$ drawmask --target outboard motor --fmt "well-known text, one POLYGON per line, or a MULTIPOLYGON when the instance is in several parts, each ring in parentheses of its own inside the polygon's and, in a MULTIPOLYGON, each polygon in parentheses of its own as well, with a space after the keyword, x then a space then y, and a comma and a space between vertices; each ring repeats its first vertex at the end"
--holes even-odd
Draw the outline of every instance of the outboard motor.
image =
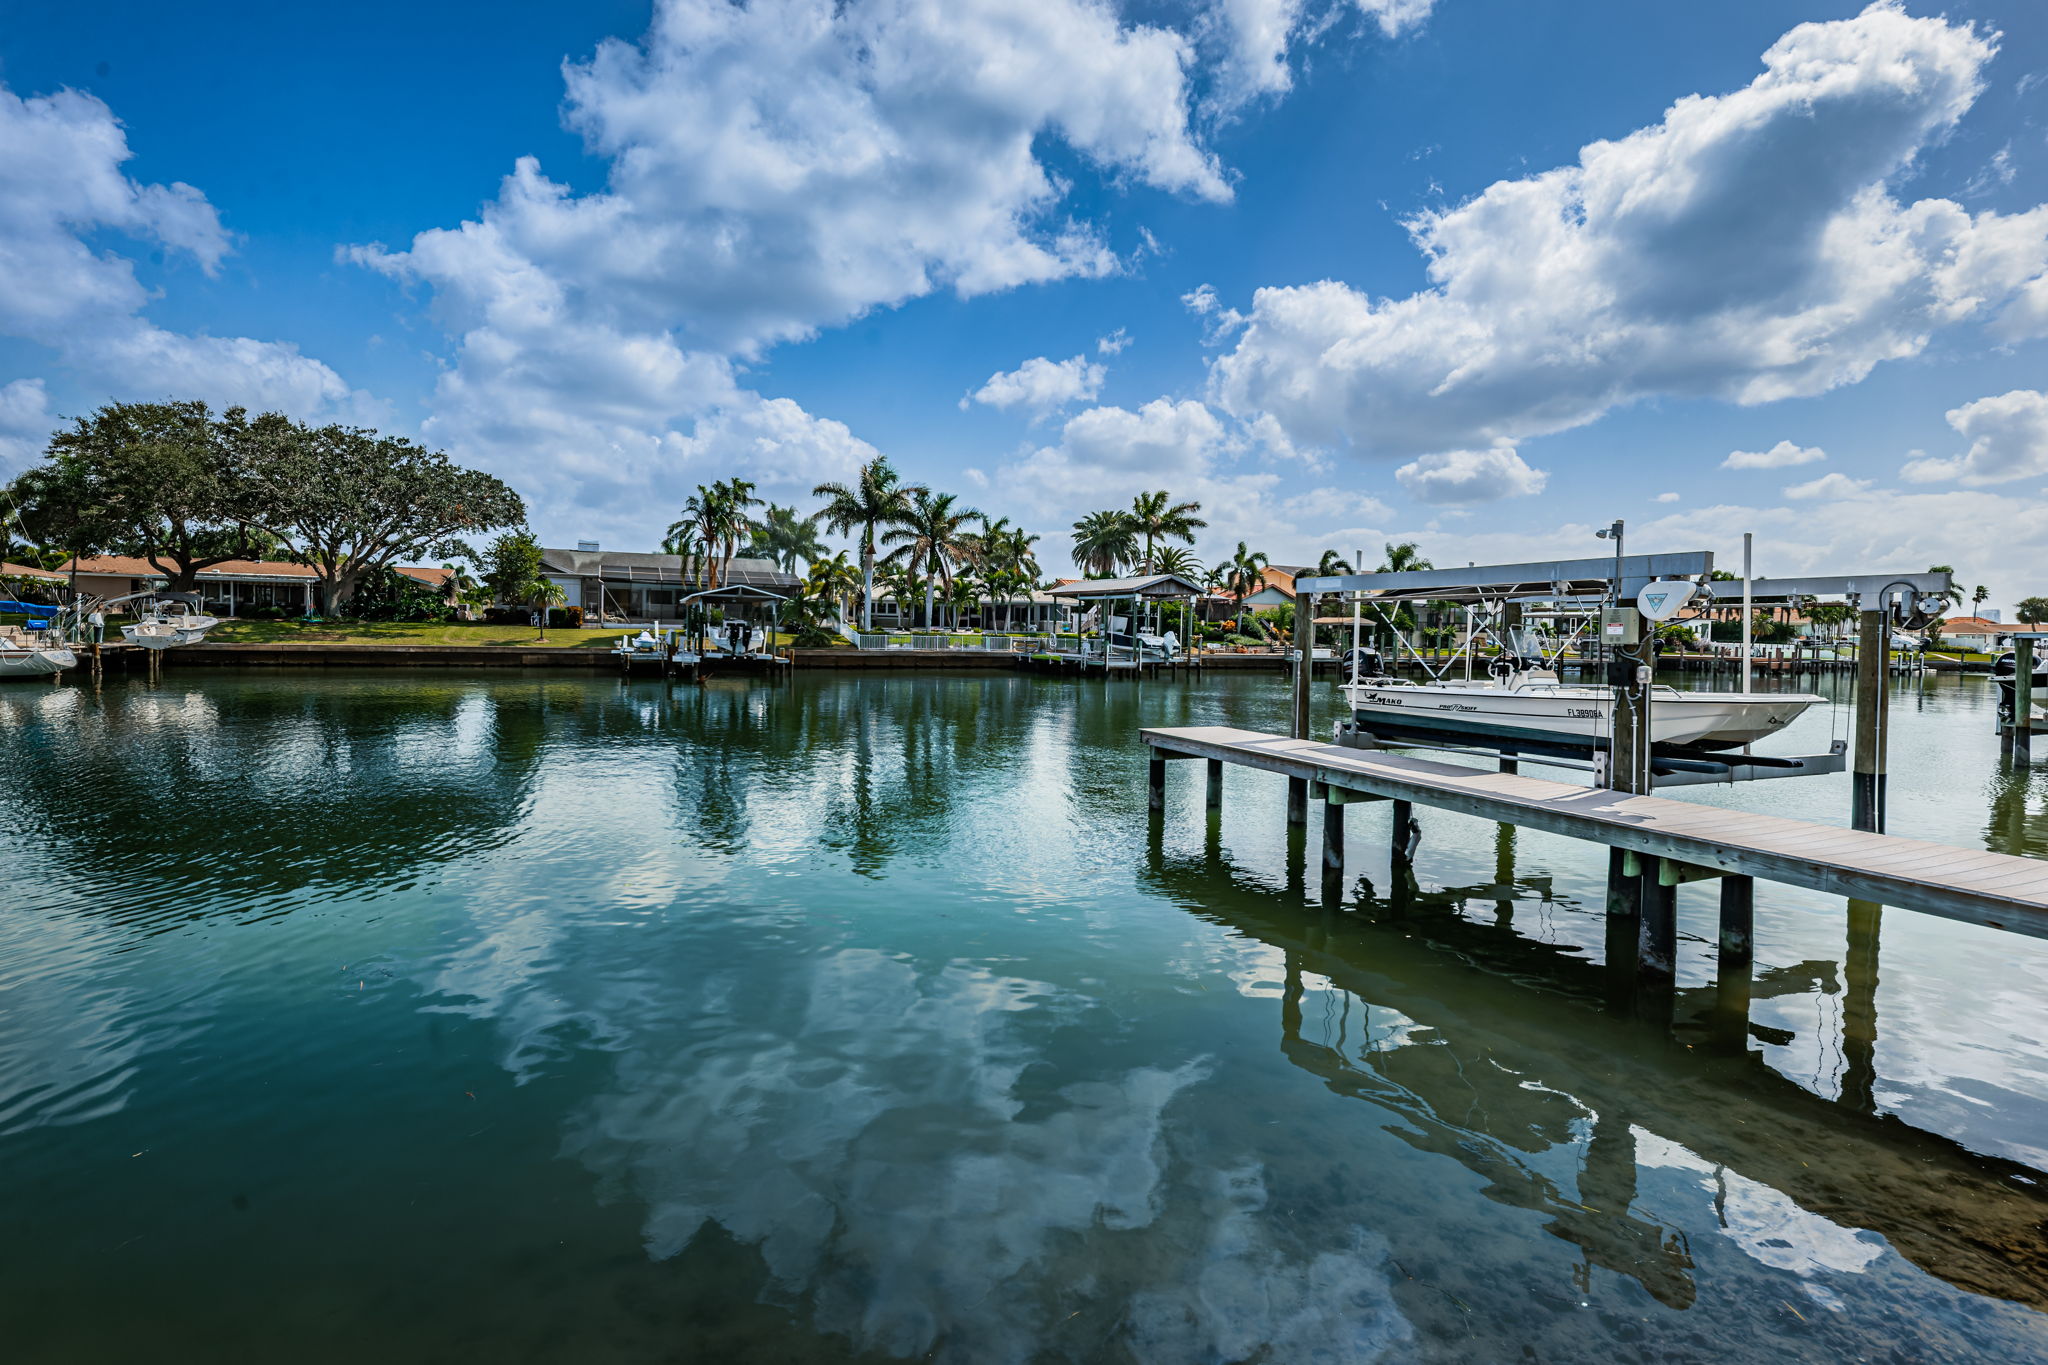
POLYGON ((1379 652, 1369 647, 1361 647, 1345 652, 1345 680, 1348 685, 1360 685, 1368 679, 1385 676, 1384 662, 1379 652))
MULTIPOLYGON (((2015 717, 2016 697, 2017 651, 2008 650, 1998 655, 1992 666, 1992 674, 1999 688, 1998 720, 2010 723, 2015 717)), ((2048 658, 2037 648, 2033 661, 2032 688, 2041 702, 2048 702, 2048 658)))

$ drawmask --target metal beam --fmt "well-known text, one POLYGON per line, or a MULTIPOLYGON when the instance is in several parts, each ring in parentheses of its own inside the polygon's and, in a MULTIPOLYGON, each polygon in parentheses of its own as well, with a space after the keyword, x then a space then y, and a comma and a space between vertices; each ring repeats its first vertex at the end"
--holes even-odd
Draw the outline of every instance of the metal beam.
MULTIPOLYGON (((1952 587, 1952 576, 1947 573, 1921 572, 1895 572, 1777 578, 1755 577, 1752 581, 1753 599, 1758 602, 1779 602, 1799 598, 1829 598, 1854 596, 1873 604, 1888 590, 1908 589, 1917 596, 1934 596, 1947 593, 1952 587)), ((1736 588, 1730 583, 1725 590, 1717 585, 1717 592, 1736 588)))
MULTIPOLYGON (((1546 600, 1559 596, 1592 596, 1614 579, 1616 562, 1611 555, 1491 566, 1301 577, 1295 583, 1297 594, 1371 594, 1373 600, 1425 599, 1454 601, 1493 600, 1505 597, 1546 600)), ((1703 577, 1714 568, 1711 551, 1629 556, 1619 562, 1625 596, 1632 596, 1646 583, 1660 578, 1703 577)))

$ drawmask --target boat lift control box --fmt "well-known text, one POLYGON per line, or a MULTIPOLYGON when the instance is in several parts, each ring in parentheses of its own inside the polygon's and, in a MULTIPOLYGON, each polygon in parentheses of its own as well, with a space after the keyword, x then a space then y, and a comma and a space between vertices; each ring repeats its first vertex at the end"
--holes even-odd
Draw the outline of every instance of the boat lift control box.
POLYGON ((1602 644, 1609 646, 1631 646, 1641 643, 1641 613, 1633 608, 1606 608, 1601 611, 1599 637, 1602 644))

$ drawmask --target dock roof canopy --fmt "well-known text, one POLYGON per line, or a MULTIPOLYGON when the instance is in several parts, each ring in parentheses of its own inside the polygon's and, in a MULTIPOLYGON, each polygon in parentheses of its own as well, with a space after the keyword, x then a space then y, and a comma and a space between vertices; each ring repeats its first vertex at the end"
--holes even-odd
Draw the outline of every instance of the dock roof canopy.
MULTIPOLYGON (((1612 555, 1505 565, 1304 577, 1296 579, 1296 593, 1323 595, 1359 595, 1367 600, 1388 601, 1422 600, 1458 603, 1598 598, 1607 595, 1616 575, 1616 560, 1612 555)), ((1630 600, 1650 581, 1674 578, 1704 579, 1714 568, 1711 552, 1625 556, 1620 562, 1621 596, 1630 600)))
POLYGON ((1111 598, 1126 598, 1165 599, 1198 596, 1207 591, 1203 586, 1180 574, 1167 573, 1117 579, 1097 579, 1081 580, 1050 589, 1048 593, 1050 597, 1084 600, 1111 598))
MULTIPOLYGON (((660 553, 574 550, 543 547, 543 572, 557 576, 598 578, 610 583, 705 588, 714 561, 698 557, 686 564, 681 556, 660 553)), ((769 560, 742 556, 726 561, 715 561, 719 585, 748 584, 786 596, 798 586, 800 579, 769 560)))

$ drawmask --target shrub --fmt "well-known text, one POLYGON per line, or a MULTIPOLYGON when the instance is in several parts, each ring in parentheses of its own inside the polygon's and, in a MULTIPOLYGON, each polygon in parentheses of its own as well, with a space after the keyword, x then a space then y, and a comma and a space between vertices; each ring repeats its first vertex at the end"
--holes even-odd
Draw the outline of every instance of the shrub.
POLYGON ((532 609, 527 607, 493 606, 485 609, 483 615, 484 623, 498 625, 529 625, 532 619, 532 609))
POLYGON ((366 621, 445 621, 453 618, 453 609, 442 594, 417 580, 388 567, 364 576, 347 604, 351 616, 366 621))
POLYGON ((582 629, 584 624, 584 612, 580 606, 552 607, 548 613, 548 627, 555 629, 582 629))

